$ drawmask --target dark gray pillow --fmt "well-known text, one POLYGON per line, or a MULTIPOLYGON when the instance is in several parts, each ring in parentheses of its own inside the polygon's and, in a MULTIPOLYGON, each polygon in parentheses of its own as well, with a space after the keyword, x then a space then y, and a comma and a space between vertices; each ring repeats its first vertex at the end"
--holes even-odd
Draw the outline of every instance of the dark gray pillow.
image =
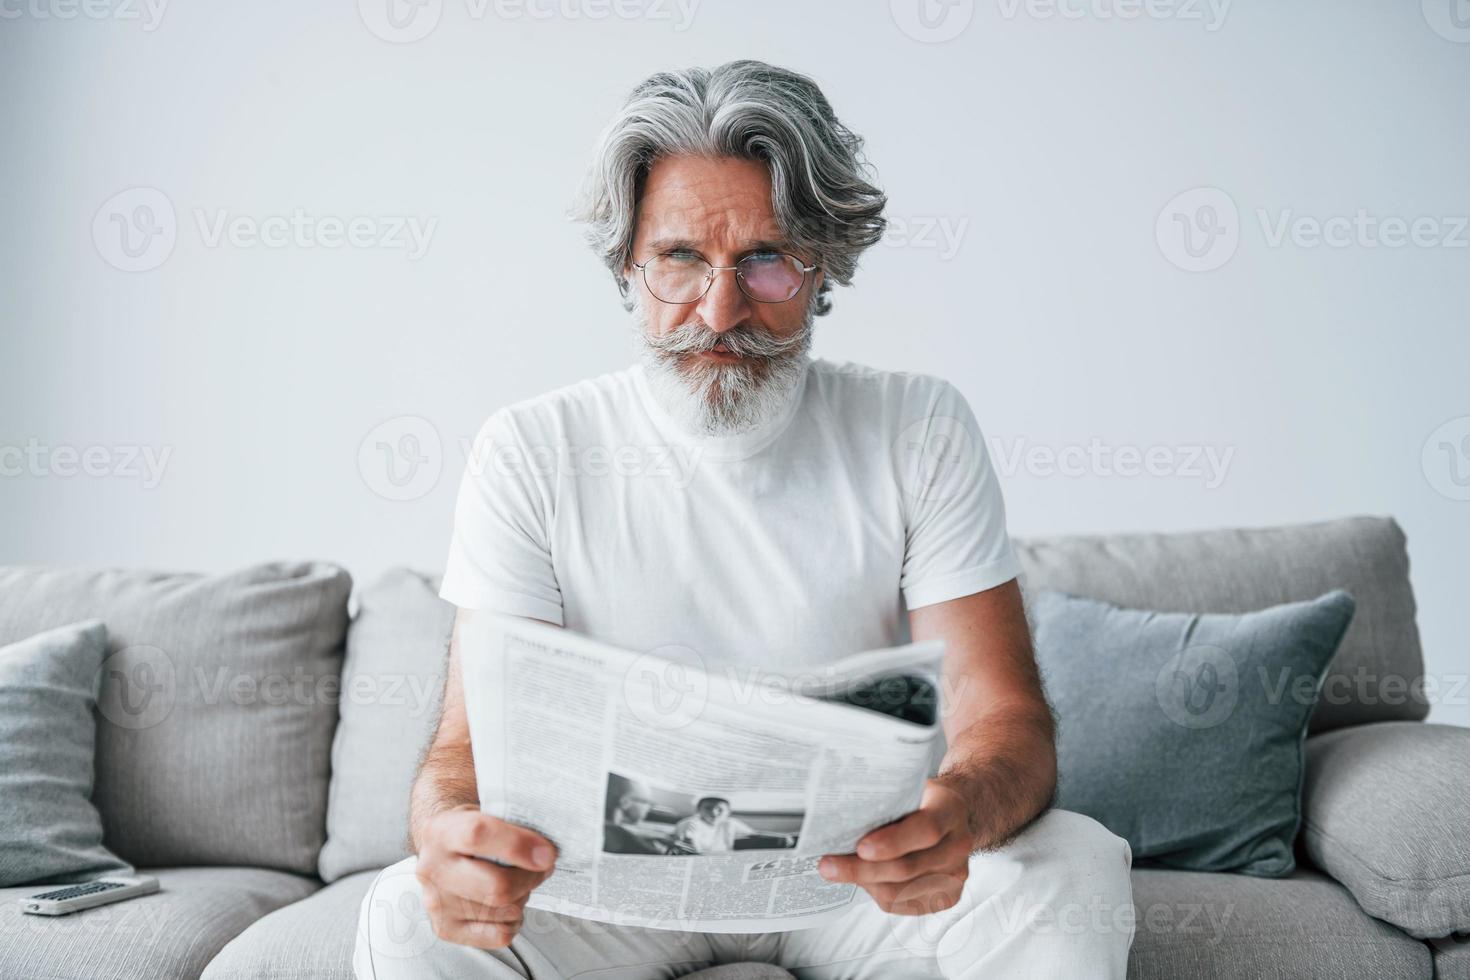
POLYGON ((0 887, 46 882, 73 882, 128 867, 103 847, 103 823, 92 802, 96 702, 101 668, 106 651, 106 629, 96 620, 49 630, 0 649, 0 887))
POLYGON ((1237 615, 1149 612, 1049 591, 1028 596, 1038 660, 1058 721, 1058 807, 1090 815, 1130 843, 1135 859, 1187 870, 1234 871, 1265 877, 1285 876, 1294 869, 1293 843, 1300 822, 1305 734, 1321 681, 1354 614, 1354 601, 1346 592, 1336 591, 1319 598, 1237 615))

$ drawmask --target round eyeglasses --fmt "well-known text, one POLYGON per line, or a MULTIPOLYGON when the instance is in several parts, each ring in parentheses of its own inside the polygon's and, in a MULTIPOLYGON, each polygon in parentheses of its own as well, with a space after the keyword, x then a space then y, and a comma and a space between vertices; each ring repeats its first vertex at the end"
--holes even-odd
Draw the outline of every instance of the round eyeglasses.
POLYGON ((717 272, 735 270, 738 287, 747 298, 760 303, 781 303, 794 298, 804 285, 807 274, 816 270, 818 265, 805 265, 796 257, 785 253, 761 252, 748 255, 732 267, 715 267, 690 251, 673 251, 656 255, 642 264, 633 263, 633 267, 639 270, 650 293, 662 303, 685 304, 699 300, 708 290, 717 272))

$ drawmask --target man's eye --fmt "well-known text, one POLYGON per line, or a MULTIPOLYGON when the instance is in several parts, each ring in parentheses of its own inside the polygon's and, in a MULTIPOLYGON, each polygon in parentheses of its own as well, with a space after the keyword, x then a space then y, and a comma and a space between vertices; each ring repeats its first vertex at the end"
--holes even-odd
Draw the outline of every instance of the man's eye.
POLYGON ((746 257, 744 261, 754 265, 768 264, 781 261, 783 257, 780 253, 772 252, 756 252, 746 257))
POLYGON ((665 258, 671 262, 683 264, 693 264, 702 261, 695 253, 685 250, 677 250, 671 252, 665 253, 665 258))

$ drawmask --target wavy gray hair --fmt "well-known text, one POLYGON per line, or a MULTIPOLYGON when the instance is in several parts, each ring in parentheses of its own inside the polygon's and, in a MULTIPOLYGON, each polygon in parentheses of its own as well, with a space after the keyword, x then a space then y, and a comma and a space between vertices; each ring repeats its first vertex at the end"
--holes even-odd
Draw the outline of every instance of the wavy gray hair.
POLYGON ((761 160, 769 166, 773 209, 783 234, 797 247, 813 254, 826 275, 814 303, 817 316, 829 312, 831 283, 850 285, 861 253, 879 240, 885 227, 885 195, 864 177, 872 168, 861 154, 862 138, 841 124, 816 83, 807 76, 754 60, 737 60, 712 69, 695 68, 658 73, 636 86, 600 138, 593 164, 572 215, 588 224, 587 239, 612 273, 627 310, 633 307, 624 271, 631 257, 636 209, 649 168, 658 158, 683 154, 761 160))

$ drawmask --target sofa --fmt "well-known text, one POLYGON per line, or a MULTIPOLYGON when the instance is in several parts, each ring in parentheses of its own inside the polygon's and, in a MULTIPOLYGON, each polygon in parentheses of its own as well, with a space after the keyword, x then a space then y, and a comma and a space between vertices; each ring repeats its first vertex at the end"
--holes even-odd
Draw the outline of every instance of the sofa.
MULTIPOLYGON (((379 870, 407 854, 407 798, 412 776, 437 714, 453 609, 437 597, 434 577, 400 568, 355 591, 347 572, 329 563, 272 563, 222 575, 37 567, 0 567, 0 646, 62 624, 97 617, 108 625, 109 644, 99 699, 94 794, 109 849, 162 882, 158 894, 53 920, 20 915, 14 898, 37 888, 0 889, 0 977, 34 980, 199 977, 209 980, 347 980, 362 896, 379 870)), ((1056 589, 1140 608, 1234 613, 1346 589, 1357 599, 1357 613, 1335 657, 1311 721, 1296 872, 1280 880, 1134 865, 1136 926, 1128 976, 1136 978, 1470 978, 1470 906, 1470 730, 1426 723, 1427 703, 1415 686, 1423 671, 1404 536, 1391 518, 1359 517, 1285 528, 1017 539, 1025 590, 1056 589)), ((421 909, 397 909, 402 928, 430 935, 421 909)))

